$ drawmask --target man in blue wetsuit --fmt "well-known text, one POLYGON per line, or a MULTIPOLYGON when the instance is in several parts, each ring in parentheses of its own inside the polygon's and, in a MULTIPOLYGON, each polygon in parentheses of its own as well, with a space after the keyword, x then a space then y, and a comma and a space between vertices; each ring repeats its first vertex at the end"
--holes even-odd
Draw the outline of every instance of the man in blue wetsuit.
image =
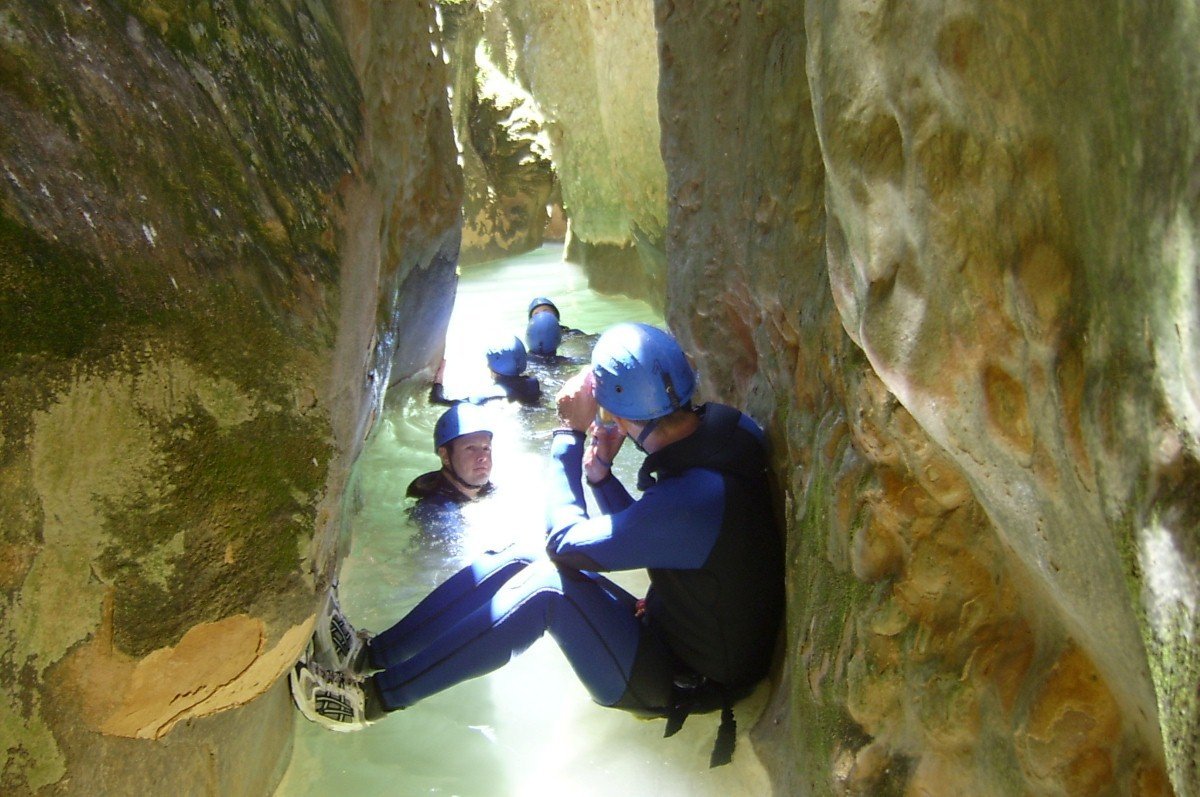
POLYGON ((484 408, 468 403, 461 403, 450 407, 439 417, 434 430, 434 448, 442 463, 441 469, 420 475, 409 484, 406 495, 418 499, 409 511, 411 517, 425 532, 440 536, 456 531, 462 522, 461 506, 489 495, 495 490, 489 479, 492 467, 491 444, 493 435, 491 419, 484 408))
POLYGON ((723 707, 724 757, 713 751, 718 764, 732 752, 731 702, 767 675, 783 611, 783 550, 769 495, 763 432, 748 416, 721 404, 690 405, 696 378, 681 349, 667 333, 643 324, 621 324, 603 334, 594 350, 591 368, 569 382, 557 397, 561 427, 553 434, 546 556, 530 560, 502 552, 482 557, 443 583, 396 625, 366 643, 323 652, 297 664, 290 680, 298 708, 310 719, 336 730, 353 730, 462 681, 497 669, 548 630, 597 703, 649 715, 669 716, 668 734, 689 711, 723 707), (643 497, 635 501, 611 472, 611 462, 627 436, 647 455, 637 478, 643 497), (598 573, 646 568, 652 585, 641 601, 598 573), (615 417, 614 429, 597 428, 586 452, 585 435, 600 405, 615 417), (587 514, 581 483, 586 476, 602 514, 593 518, 587 514))

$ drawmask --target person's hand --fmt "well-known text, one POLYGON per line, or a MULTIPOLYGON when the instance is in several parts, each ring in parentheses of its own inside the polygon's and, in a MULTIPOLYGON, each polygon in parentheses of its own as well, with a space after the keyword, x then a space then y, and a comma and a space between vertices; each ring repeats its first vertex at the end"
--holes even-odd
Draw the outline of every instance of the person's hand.
POLYGON ((588 481, 594 484, 598 483, 608 475, 611 470, 612 464, 624 441, 626 435, 615 425, 593 424, 591 428, 592 438, 589 446, 585 451, 583 458, 583 468, 588 481))
POLYGON ((585 367, 565 383, 556 395, 557 412, 561 426, 580 432, 586 432, 596 415, 597 405, 594 396, 594 383, 590 367, 585 367))

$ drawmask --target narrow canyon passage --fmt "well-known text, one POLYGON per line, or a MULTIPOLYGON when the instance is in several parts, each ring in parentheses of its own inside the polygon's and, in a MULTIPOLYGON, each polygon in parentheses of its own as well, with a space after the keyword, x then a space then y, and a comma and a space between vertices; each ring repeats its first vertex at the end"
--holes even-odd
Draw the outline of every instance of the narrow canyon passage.
POLYGON ((271 795, 328 793, 350 778, 364 790, 526 794, 542 789, 767 793, 802 796, 1200 797, 1200 30, 1196 1, 860 0, 308 0, 267 4, 228 0, 9 0, 0 9, 0 672, 0 794, 152 794, 168 782, 180 797, 271 795), (335 576, 353 619, 377 631, 471 549, 529 533, 536 519, 537 416, 514 413, 496 475, 510 474, 506 520, 448 551, 421 551, 400 516, 405 482, 434 463, 427 436, 436 412, 384 387, 436 373, 460 268, 465 275, 449 348, 450 379, 465 378, 478 324, 520 330, 529 296, 556 293, 570 324, 593 331, 618 318, 661 319, 696 360, 705 397, 746 410, 766 431, 786 535, 787 622, 761 723, 731 769, 703 770, 713 724, 691 719, 681 739, 660 740, 661 726, 592 707, 546 641, 506 671, 356 735, 334 736, 302 723, 288 695, 287 676, 311 636, 314 613, 335 576), (557 267, 557 251, 473 271, 472 265, 562 239, 576 269, 557 267), (648 303, 597 298, 585 286, 648 303))
MULTIPOLYGON (((708 762, 718 723, 716 715, 692 716, 678 735, 663 740, 664 720, 645 720, 594 705, 553 641, 547 637, 496 673, 459 685, 354 734, 334 734, 302 720, 297 721, 294 756, 276 797, 316 797, 333 793, 459 795, 463 797, 532 797, 558 795, 601 797, 652 794, 662 797, 748 796, 769 793, 768 781, 748 741, 742 740, 732 765, 709 771, 708 762)), ((504 407, 494 442, 496 495, 476 508, 462 537, 440 543, 425 538, 406 520, 404 490, 411 479, 436 463, 430 444, 432 425, 444 407, 427 403, 427 383, 404 386, 409 396, 392 402, 358 466, 359 501, 351 526, 352 548, 342 567, 339 592, 350 620, 377 632, 396 620, 438 582, 483 551, 513 544, 538 548, 544 535, 542 472, 546 464, 549 431, 555 424, 552 396, 574 364, 552 372, 536 367, 544 393, 542 408, 504 407)), ((591 292, 579 267, 561 262, 562 246, 549 245, 529 254, 463 269, 448 336, 446 381, 448 394, 482 368, 482 348, 495 334, 521 334, 527 301, 538 294, 553 297, 568 325, 594 333, 620 321, 663 322, 644 302, 591 292)), ((745 734, 762 709, 764 688, 738 706, 739 727, 745 734)), ((642 457, 630 446, 615 463, 620 478, 631 486, 642 457)), ((615 579, 639 595, 646 589, 644 573, 625 573, 615 579)), ((584 361, 588 343, 567 341, 561 353, 584 361)))

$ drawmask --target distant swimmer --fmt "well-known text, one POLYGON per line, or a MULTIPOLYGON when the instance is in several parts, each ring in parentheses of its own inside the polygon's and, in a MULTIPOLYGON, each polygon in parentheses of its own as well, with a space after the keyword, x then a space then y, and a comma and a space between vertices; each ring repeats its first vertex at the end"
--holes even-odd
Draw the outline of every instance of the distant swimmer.
POLYGON ((561 321, 561 314, 558 308, 552 300, 546 297, 536 297, 530 301, 528 308, 528 319, 531 320, 542 313, 551 313, 559 325, 561 336, 563 338, 575 335, 587 335, 583 331, 566 326, 561 321))
POLYGON ((537 378, 524 374, 529 363, 524 343, 514 335, 504 335, 496 339, 484 352, 491 379, 491 383, 473 390, 464 395, 453 397, 446 396, 442 381, 445 365, 444 361, 439 369, 431 388, 429 400, 433 403, 448 405, 463 403, 481 404, 495 400, 506 400, 528 406, 538 406, 541 401, 541 389, 537 378))
POLYGON ((558 348, 562 340, 562 331, 557 319, 552 313, 543 312, 534 315, 529 319, 526 330, 525 339, 529 356, 539 361, 552 362, 558 360, 558 348))
POLYGON ((561 324, 559 309, 552 300, 546 297, 535 297, 529 304, 525 339, 531 360, 539 366, 550 366, 556 373, 564 365, 582 365, 587 363, 598 336, 561 324))

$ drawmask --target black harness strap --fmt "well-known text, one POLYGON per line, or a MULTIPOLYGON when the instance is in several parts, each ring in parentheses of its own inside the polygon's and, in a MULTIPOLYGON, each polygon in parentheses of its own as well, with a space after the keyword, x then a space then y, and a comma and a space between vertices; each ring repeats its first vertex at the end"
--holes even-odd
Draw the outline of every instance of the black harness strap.
POLYGON ((710 768, 724 765, 731 762, 736 746, 736 724, 732 704, 726 691, 722 689, 723 701, 720 724, 718 729, 717 736, 710 758, 710 768))
POLYGON ((668 738, 676 734, 682 727, 689 714, 695 711, 712 711, 718 704, 722 712, 716 740, 710 758, 710 768, 729 764, 736 748, 736 722, 734 714, 732 697, 725 686, 694 673, 688 672, 676 676, 672 690, 671 708, 667 715, 664 738, 668 738))

